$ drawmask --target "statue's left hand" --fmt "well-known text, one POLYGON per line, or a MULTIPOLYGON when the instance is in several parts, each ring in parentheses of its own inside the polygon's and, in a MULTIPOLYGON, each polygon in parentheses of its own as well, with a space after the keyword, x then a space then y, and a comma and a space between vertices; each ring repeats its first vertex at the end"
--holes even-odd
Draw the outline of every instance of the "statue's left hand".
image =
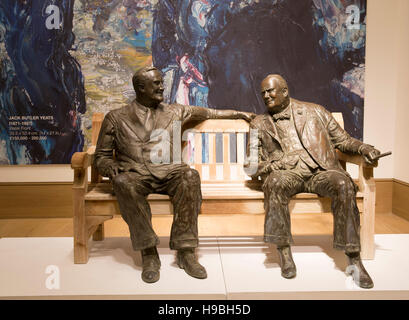
POLYGON ((248 112, 238 111, 238 118, 242 118, 244 120, 248 122, 251 122, 257 115, 254 113, 248 112))
POLYGON ((377 161, 377 156, 381 154, 380 151, 373 147, 369 145, 365 145, 361 150, 361 153, 365 160, 365 162, 372 165, 376 163, 377 161))

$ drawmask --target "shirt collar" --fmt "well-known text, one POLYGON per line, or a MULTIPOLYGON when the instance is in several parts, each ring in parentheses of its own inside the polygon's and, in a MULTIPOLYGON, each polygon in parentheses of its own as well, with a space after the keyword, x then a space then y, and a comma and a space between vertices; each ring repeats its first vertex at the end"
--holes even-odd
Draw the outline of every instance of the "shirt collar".
POLYGON ((274 121, 288 119, 292 118, 291 117, 291 112, 290 103, 284 110, 278 113, 272 115, 274 121))

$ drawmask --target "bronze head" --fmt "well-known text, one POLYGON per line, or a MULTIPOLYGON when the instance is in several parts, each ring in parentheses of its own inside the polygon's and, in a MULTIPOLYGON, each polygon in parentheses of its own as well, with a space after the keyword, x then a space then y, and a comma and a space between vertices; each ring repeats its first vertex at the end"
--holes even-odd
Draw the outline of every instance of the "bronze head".
POLYGON ((286 80, 281 76, 277 74, 269 74, 261 83, 261 94, 268 111, 268 112, 272 114, 280 112, 285 109, 288 105, 290 101, 288 86, 286 80))
POLYGON ((155 107, 163 101, 163 92, 164 90, 162 73, 158 69, 154 67, 150 66, 151 67, 145 67, 136 71, 132 79, 132 81, 136 95, 136 98, 138 102, 147 107, 155 107))

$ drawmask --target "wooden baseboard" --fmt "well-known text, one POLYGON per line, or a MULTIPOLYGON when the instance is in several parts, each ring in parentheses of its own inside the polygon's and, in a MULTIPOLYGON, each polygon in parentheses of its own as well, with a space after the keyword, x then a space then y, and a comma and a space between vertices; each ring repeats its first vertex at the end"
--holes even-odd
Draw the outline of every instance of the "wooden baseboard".
POLYGON ((391 213, 392 211, 393 188, 393 179, 375 179, 376 187, 375 213, 379 214, 382 213, 391 213))
MULTIPOLYGON (((72 183, 67 182, 57 183, 0 183, 0 219, 29 218, 68 218, 73 216, 72 203, 72 183)), ((392 201, 394 200, 394 207, 401 216, 409 220, 408 206, 407 201, 409 198, 408 185, 397 180, 389 179, 376 179, 376 213, 392 213, 392 201), (397 195, 393 195, 393 190, 396 190, 397 195)))
POLYGON ((72 183, 0 183, 0 218, 60 218, 73 216, 72 201, 72 183))
POLYGON ((409 220, 409 183, 404 182, 397 179, 394 179, 393 184, 393 191, 392 208, 392 212, 397 215, 408 220, 409 220))

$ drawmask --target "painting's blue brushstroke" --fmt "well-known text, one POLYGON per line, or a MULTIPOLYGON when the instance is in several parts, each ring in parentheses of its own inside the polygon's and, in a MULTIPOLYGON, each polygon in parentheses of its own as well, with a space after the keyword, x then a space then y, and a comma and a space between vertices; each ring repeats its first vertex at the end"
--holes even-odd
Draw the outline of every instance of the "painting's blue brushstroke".
POLYGON ((342 111, 346 130, 356 138, 363 139, 363 90, 356 90, 352 86, 356 83, 363 88, 363 72, 350 72, 357 68, 364 69, 365 55, 365 42, 366 0, 341 1, 337 0, 304 0, 257 1, 197 0, 164 0, 158 2, 154 18, 152 52, 154 65, 173 74, 173 81, 168 100, 221 108, 232 108, 259 113, 264 112, 265 108, 259 94, 259 83, 268 73, 280 73, 288 80, 290 87, 290 94, 296 98, 321 104, 331 111, 342 111), (360 8, 360 30, 347 29, 344 22, 347 17, 346 7, 353 4, 360 8), (192 66, 190 75, 182 63, 181 57, 186 57, 192 66))
POLYGON ((216 138, 215 140, 216 148, 216 163, 223 163, 223 134, 221 133, 217 133, 215 134, 216 138))
POLYGON ((72 30, 73 6, 74 0, 21 1, 3 0, 0 3, 0 28, 1 40, 4 44, 7 55, 0 61, 1 69, 0 99, 1 103, 0 116, 0 139, 6 142, 7 154, 10 164, 63 163, 69 163, 73 152, 83 150, 83 139, 79 114, 85 112, 85 98, 83 80, 79 64, 69 53, 74 41, 72 30), (53 116, 54 121, 33 121, 32 131, 43 132, 57 132, 62 134, 50 135, 47 140, 39 141, 9 141, 8 122, 9 116, 25 116, 53 116), (45 9, 50 4, 58 5, 62 18, 62 23, 60 29, 47 29, 45 23, 47 16, 45 9))
POLYGON ((366 26, 365 22, 366 14, 366 0, 347 1, 333 0, 329 1, 313 0, 314 5, 313 10, 314 17, 313 22, 314 27, 317 33, 321 33, 322 37, 319 43, 323 50, 320 52, 323 58, 328 59, 334 58, 339 60, 339 62, 346 61, 355 61, 354 56, 365 56, 365 44, 366 26), (359 20, 359 30, 347 27, 347 21, 350 14, 346 13, 346 9, 349 5, 353 5, 360 9, 359 20))
POLYGON ((202 159, 202 163, 208 163, 208 133, 202 133, 202 156, 201 154, 202 159))
POLYGON ((235 133, 230 133, 229 136, 229 143, 230 149, 229 147, 230 157, 230 163, 237 163, 237 137, 235 133))

